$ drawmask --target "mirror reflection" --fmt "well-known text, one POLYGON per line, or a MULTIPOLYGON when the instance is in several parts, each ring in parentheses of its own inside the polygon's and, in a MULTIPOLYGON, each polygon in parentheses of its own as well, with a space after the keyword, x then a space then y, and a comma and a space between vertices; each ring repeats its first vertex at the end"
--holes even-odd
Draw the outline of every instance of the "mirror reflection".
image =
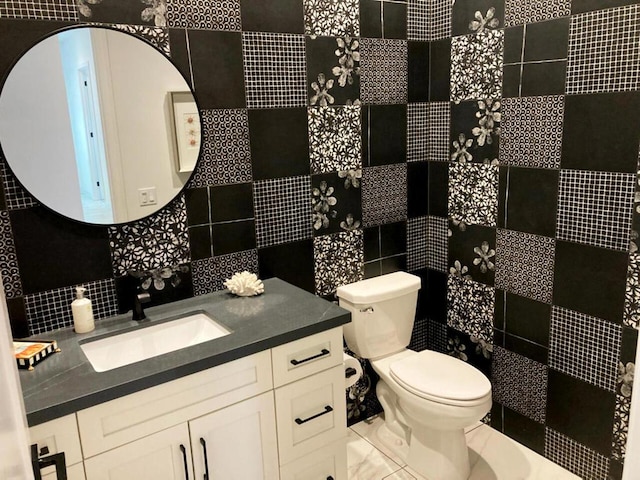
POLYGON ((124 223, 142 218, 162 208, 179 194, 193 171, 200 149, 200 119, 195 101, 184 78, 170 61, 149 44, 124 32, 104 28, 82 27, 62 31, 39 42, 21 57, 9 73, 0 93, 0 143, 10 168, 25 188, 40 202, 64 216, 87 223, 102 224, 124 223))

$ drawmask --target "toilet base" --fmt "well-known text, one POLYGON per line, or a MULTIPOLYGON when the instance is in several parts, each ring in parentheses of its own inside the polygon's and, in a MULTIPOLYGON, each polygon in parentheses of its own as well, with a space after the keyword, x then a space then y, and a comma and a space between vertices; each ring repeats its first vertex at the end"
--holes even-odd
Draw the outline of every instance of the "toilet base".
POLYGON ((463 429, 448 431, 436 430, 423 426, 418 426, 411 429, 410 443, 408 444, 398 435, 392 431, 383 423, 378 428, 376 434, 382 443, 407 463, 407 465, 428 480, 467 480, 470 474, 468 450, 463 429))

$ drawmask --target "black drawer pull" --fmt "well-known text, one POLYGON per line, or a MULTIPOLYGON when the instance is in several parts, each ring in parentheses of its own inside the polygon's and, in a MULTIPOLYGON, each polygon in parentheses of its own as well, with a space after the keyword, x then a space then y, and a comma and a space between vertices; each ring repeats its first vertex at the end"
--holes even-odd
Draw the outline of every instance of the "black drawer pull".
POLYGON ((300 360, 292 359, 290 363, 297 366, 298 365, 315 359, 323 356, 328 355, 332 352, 326 349, 322 349, 320 353, 304 359, 300 360))
POLYGON ((206 441, 201 436, 200 441, 200 443, 202 446, 204 457, 204 464, 205 468, 204 479, 202 480, 209 480, 208 458, 207 456, 206 441))
POLYGON ((333 476, 329 476, 325 479, 328 480, 334 480, 333 476))
POLYGON ((333 409, 331 406, 327 405, 322 412, 305 419, 296 418, 295 420, 296 424, 300 425, 333 411, 333 409))
POLYGON ((185 473, 185 480, 189 480, 188 467, 188 463, 185 446, 182 444, 180 444, 179 447, 182 453, 183 457, 185 473))
POLYGON ((352 367, 348 367, 345 371, 345 378, 349 378, 358 373, 356 369, 352 367))

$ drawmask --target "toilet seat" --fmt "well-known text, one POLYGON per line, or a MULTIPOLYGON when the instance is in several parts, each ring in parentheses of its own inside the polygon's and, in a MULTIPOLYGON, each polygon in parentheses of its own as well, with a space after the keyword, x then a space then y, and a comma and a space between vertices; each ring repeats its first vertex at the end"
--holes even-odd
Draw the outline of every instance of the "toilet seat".
POLYGON ((425 350, 394 361, 389 364, 389 374, 401 387, 422 398, 444 404, 464 406, 473 406, 486 401, 486 397, 491 394, 491 384, 484 374, 470 365, 456 358, 433 351, 425 350))

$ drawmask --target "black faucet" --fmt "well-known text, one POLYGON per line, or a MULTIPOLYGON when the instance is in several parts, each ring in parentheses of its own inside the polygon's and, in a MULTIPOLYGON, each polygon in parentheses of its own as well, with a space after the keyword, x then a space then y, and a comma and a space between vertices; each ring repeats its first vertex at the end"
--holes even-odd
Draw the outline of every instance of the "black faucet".
POLYGON ((134 299, 133 314, 132 319, 137 321, 141 321, 147 318, 143 308, 143 304, 151 302, 151 295, 147 292, 139 292, 135 295, 134 299))

